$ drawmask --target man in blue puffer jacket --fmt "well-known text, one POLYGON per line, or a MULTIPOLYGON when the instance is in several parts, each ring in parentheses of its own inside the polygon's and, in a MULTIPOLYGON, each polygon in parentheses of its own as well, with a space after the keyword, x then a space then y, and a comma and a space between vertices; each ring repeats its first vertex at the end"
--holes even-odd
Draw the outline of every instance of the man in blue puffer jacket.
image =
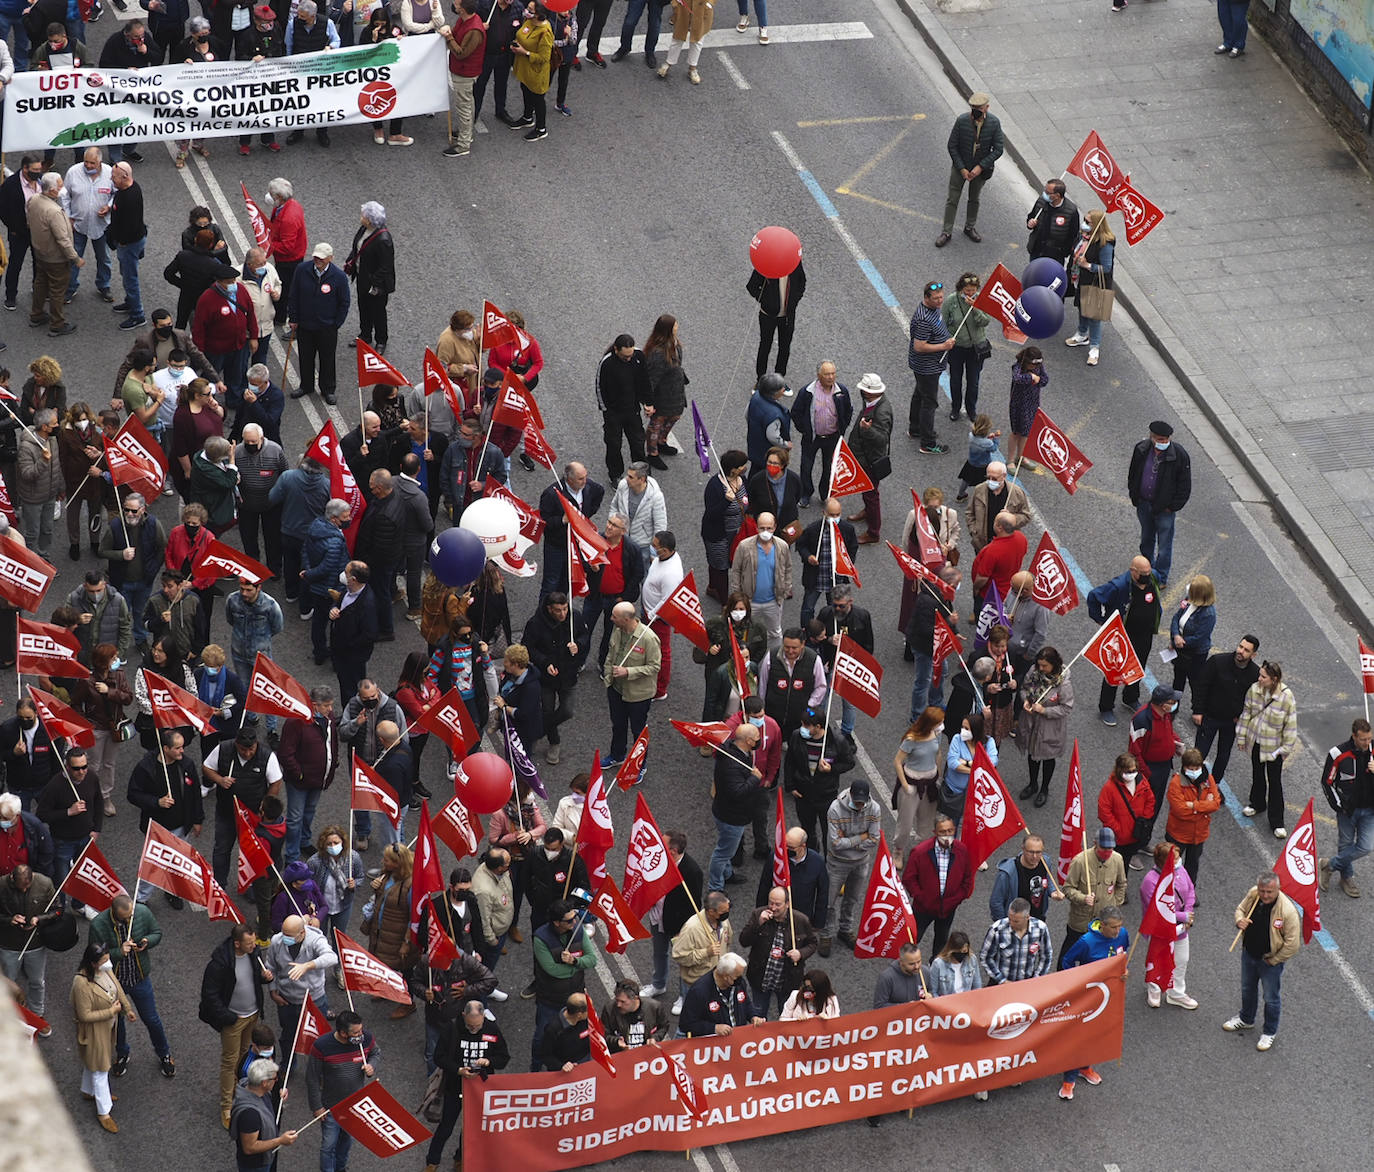
POLYGON ((306 456, 297 468, 284 472, 271 487, 268 498, 270 506, 281 508, 282 573, 287 601, 299 601, 300 615, 305 617, 310 608, 308 592, 302 591, 300 584, 301 558, 304 543, 313 522, 323 516, 326 503, 330 497, 330 480, 327 468, 306 456))
POLYGON ((351 521, 351 508, 347 501, 335 498, 325 504, 324 516, 311 523, 302 551, 302 567, 301 576, 303 607, 307 598, 310 606, 302 616, 311 618, 312 649, 316 665, 323 665, 329 658, 327 635, 331 602, 328 593, 331 588, 341 589, 340 577, 349 561, 349 552, 343 531, 351 521))

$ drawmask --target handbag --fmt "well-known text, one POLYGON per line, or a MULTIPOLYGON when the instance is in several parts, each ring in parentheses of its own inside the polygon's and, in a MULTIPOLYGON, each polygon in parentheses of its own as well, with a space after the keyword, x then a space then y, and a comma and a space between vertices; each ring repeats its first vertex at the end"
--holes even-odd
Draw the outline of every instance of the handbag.
POLYGON ((136 730, 133 721, 126 718, 119 720, 112 731, 113 738, 120 743, 126 742, 133 739, 136 730))
POLYGON ((876 484, 890 476, 892 472, 892 465, 890 457, 886 455, 873 461, 868 471, 870 477, 876 484))
POLYGON ((37 930, 38 943, 45 949, 56 952, 67 952, 74 948, 79 940, 79 936, 76 917, 64 912, 55 919, 42 923, 37 930))
POLYGON ((1114 298, 1114 290, 1106 288, 1102 282, 1102 274, 1098 273, 1098 283, 1079 286, 1079 307, 1084 317, 1095 320, 1107 322, 1111 320, 1114 298))
POLYGON ((438 1124, 442 1118, 444 1070, 437 1067, 429 1077, 417 1112, 421 1119, 430 1124, 438 1124))
POLYGON ((973 348, 975 357, 981 362, 987 361, 991 356, 992 352, 991 343, 985 338, 975 344, 973 348))

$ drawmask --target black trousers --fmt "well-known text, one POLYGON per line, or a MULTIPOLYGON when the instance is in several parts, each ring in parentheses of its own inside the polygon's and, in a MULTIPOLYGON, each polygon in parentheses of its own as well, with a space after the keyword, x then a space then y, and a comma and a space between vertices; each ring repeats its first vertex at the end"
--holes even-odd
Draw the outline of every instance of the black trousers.
POLYGON ((367 343, 385 347, 389 341, 387 310, 388 294, 373 295, 359 291, 357 298, 359 318, 359 336, 367 343))
POLYGON ((797 823, 807 836, 807 841, 814 846, 818 845, 823 855, 828 857, 828 812, 830 801, 814 803, 798 798, 794 798, 797 823))
POLYGON ((603 437, 605 448, 605 459, 608 475, 613 482, 617 482, 624 475, 625 467, 622 448, 622 437, 629 444, 631 462, 641 462, 645 460, 645 432, 638 412, 628 415, 607 411, 603 413, 603 437))
MULTIPOLYGON (((611 6, 612 0, 580 0, 577 6, 576 17, 578 28, 585 37, 588 55, 599 52, 599 43, 611 6)), ((582 38, 580 34, 579 45, 582 38)))
POLYGON ((934 934, 930 956, 937 956, 943 949, 948 938, 954 916, 954 914, 942 917, 929 916, 916 912, 916 943, 919 944, 928 925, 934 924, 934 934))
POLYGON ((27 232, 17 233, 12 229, 7 230, 9 250, 9 261, 5 276, 5 301, 16 301, 20 276, 24 259, 30 248, 30 237, 27 232))
POLYGON ((778 349, 774 370, 780 374, 785 374, 790 356, 790 350, 795 324, 795 317, 773 317, 760 312, 758 316, 759 321, 760 341, 756 361, 756 376, 762 376, 766 371, 775 333, 777 337, 778 349))
POLYGON ((509 117, 506 110, 507 92, 512 60, 511 55, 507 52, 488 59, 484 64, 482 71, 474 85, 474 121, 480 114, 489 79, 494 81, 494 98, 497 117, 503 120, 509 117))
POLYGON ((818 491, 824 494, 829 484, 830 472, 835 450, 841 437, 839 431, 828 435, 802 440, 800 475, 802 484, 801 495, 803 499, 809 499, 818 491), (819 479, 813 480, 814 465, 818 454, 820 458, 819 479))
POLYGON ((282 511, 281 506, 272 506, 264 510, 255 509, 243 504, 240 508, 238 519, 244 553, 266 565, 276 575, 282 574, 282 537, 280 528, 282 511), (262 555, 259 537, 259 528, 266 548, 266 557, 262 555))
MULTIPOLYGON (((541 687, 541 700, 545 733, 549 746, 561 744, 558 726, 574 717, 574 695, 576 678, 574 675, 564 686, 550 686, 545 682, 541 687)), ((532 751, 534 746, 526 746, 527 751, 532 751)))
POLYGON ((279 326, 287 321, 288 297, 284 294, 289 293, 294 273, 303 260, 286 260, 276 259, 274 262, 281 280, 284 295, 277 301, 274 316, 274 324, 279 326))
POLYGON ((337 329, 329 328, 307 328, 301 325, 297 331, 297 339, 301 390, 311 394, 315 389, 317 360, 319 367, 319 388, 322 394, 333 395, 336 390, 336 367, 337 329))

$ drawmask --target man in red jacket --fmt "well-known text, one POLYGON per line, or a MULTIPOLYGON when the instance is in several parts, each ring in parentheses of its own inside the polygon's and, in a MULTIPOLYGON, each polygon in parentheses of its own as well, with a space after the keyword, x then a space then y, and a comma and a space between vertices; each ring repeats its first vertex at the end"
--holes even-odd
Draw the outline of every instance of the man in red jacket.
POLYGON ((934 824, 934 836, 912 848, 903 871, 902 882, 911 899, 917 927, 915 943, 919 944, 927 927, 933 922, 935 926, 933 952, 937 955, 943 950, 956 910, 973 892, 975 875, 966 846, 955 838, 956 827, 953 819, 941 814, 934 824))
POLYGON ((289 719, 284 722, 277 754, 285 783, 287 810, 287 826, 283 855, 284 863, 290 863, 301 857, 304 841, 306 858, 314 852, 311 846, 313 817, 323 791, 333 780, 339 756, 337 719, 334 712, 333 688, 321 685, 311 689, 310 696, 313 712, 311 720, 289 719))
POLYGON ((245 285, 238 280, 239 270, 225 263, 220 268, 213 282, 197 301, 192 321, 192 339, 205 354, 209 362, 222 373, 222 380, 227 388, 225 406, 235 411, 234 435, 241 431, 242 424, 238 419, 246 386, 249 356, 257 350, 259 333, 255 309, 245 285))

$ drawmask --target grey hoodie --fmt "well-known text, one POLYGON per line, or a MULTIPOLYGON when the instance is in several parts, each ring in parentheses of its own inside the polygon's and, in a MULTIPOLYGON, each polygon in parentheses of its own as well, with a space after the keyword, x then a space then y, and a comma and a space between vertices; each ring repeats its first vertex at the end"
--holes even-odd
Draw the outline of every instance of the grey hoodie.
POLYGON ((293 940, 282 931, 274 935, 266 953, 265 965, 275 976, 270 988, 293 1004, 303 1004, 307 992, 313 1001, 322 1002, 325 996, 325 982, 330 968, 338 963, 338 957, 323 934, 316 928, 307 926, 305 938, 297 955, 293 957, 291 951, 293 940), (291 964, 315 961, 315 967, 305 973, 303 980, 292 980, 288 975, 291 964))

